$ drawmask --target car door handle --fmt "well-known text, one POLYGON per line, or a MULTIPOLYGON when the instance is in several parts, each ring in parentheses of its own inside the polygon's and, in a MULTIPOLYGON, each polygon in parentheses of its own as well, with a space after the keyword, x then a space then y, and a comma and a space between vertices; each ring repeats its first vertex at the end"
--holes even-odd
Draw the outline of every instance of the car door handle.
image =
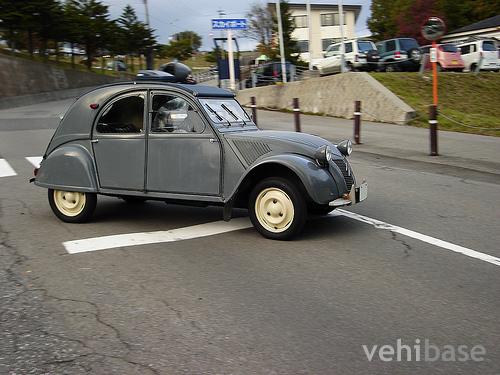
POLYGON ((92 138, 91 143, 97 143, 100 141, 97 139, 93 139, 92 138))
POLYGON ((220 142, 218 140, 214 138, 210 138, 209 141, 211 143, 215 143, 220 142))

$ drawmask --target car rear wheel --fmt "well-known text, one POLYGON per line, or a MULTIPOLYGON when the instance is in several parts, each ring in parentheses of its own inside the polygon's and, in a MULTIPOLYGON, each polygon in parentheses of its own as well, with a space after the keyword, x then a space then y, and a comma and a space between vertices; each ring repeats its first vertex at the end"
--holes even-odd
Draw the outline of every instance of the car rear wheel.
POLYGON ((391 62, 386 66, 385 71, 388 72, 397 72, 398 70, 396 64, 395 64, 391 62))
POLYGON ((301 232, 304 226, 307 216, 307 209, 305 201, 297 186, 289 180, 282 178, 266 178, 255 186, 250 195, 249 204, 249 212, 250 218, 254 226, 260 234, 267 238, 279 240, 289 240, 301 232))
POLYGON ((48 198, 50 206, 55 215, 61 220, 65 222, 74 223, 85 222, 91 217, 95 209, 97 201, 96 193, 79 192, 48 189, 48 198))

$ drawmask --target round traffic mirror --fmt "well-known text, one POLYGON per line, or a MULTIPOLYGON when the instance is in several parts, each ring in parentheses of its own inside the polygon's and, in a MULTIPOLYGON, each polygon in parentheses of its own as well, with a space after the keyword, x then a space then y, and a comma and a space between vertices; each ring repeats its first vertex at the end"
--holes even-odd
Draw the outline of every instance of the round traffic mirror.
POLYGON ((445 31, 445 25, 444 21, 437 17, 429 17, 421 29, 422 34, 424 38, 430 41, 436 41, 444 35, 445 31))

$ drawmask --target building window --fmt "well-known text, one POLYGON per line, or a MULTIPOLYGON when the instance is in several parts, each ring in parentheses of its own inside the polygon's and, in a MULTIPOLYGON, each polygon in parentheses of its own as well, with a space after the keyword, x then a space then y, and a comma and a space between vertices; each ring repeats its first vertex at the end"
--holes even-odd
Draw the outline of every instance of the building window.
POLYGON ((295 28, 308 28, 307 17, 306 15, 302 15, 300 16, 295 16, 291 17, 293 18, 295 28))
MULTIPOLYGON (((326 14, 321 14, 321 26, 336 26, 340 25, 339 17, 339 13, 324 13, 326 14)), ((346 14, 344 11, 344 26, 346 23, 346 14)))
POLYGON ((326 50, 330 45, 335 43, 340 42, 340 38, 325 38, 327 39, 322 39, 322 51, 326 51, 326 50))
POLYGON ((309 41, 307 40, 301 40, 297 41, 297 46, 300 53, 310 52, 309 51, 309 41))

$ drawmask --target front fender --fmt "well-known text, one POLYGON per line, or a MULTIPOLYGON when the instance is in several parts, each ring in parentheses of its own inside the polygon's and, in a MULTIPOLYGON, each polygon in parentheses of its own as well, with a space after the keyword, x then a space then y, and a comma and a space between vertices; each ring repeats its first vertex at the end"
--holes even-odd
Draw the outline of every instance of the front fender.
POLYGON ((97 188, 96 173, 92 157, 88 150, 83 146, 79 144, 70 143, 57 148, 44 159, 41 164, 34 182, 38 186, 55 189, 88 192, 97 192, 97 188))
MULTIPOLYGON (((257 171, 264 166, 271 164, 278 164, 285 167, 295 173, 302 183, 310 198, 315 202, 319 204, 325 204, 339 197, 339 189, 334 179, 327 169, 319 167, 314 160, 304 156, 296 154, 282 154, 280 155, 274 155, 263 159, 253 165, 247 170, 245 174, 241 179, 237 186, 239 187, 246 178, 257 171)), ((236 193, 236 190, 232 195, 233 197, 236 193)))

